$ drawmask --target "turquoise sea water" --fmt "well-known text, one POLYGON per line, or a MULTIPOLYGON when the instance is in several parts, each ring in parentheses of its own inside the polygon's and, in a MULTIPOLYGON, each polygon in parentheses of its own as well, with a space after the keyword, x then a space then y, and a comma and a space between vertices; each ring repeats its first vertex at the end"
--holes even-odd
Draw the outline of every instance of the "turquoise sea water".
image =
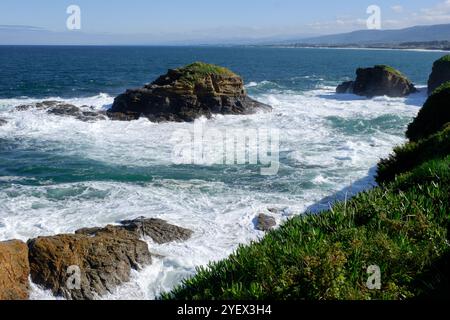
MULTIPOLYGON (((365 189, 373 185, 373 169, 379 158, 388 155, 394 146, 403 142, 405 127, 417 113, 426 98, 424 89, 433 61, 444 54, 437 52, 410 52, 404 51, 223 47, 0 47, 0 117, 9 122, 0 128, 0 240, 15 238, 26 239, 37 236, 73 231, 81 227, 98 226, 140 216, 157 217, 194 230, 194 237, 186 243, 157 245, 148 240, 152 251, 166 256, 146 269, 133 275, 133 280, 107 298, 154 298, 160 291, 169 289, 183 278, 193 274, 195 266, 226 257, 240 243, 246 243, 264 235, 256 230, 253 222, 256 215, 274 207, 281 210, 273 216, 280 222, 307 209, 321 209, 334 199, 365 189), (171 137, 176 130, 193 130, 194 124, 166 123, 156 124, 143 120, 128 122, 103 121, 88 123, 69 118, 53 116, 34 110, 20 112, 13 110, 16 105, 48 99, 65 101, 79 106, 88 105, 98 109, 108 108, 116 95, 131 87, 140 87, 168 70, 194 61, 203 61, 228 67, 244 77, 249 95, 274 107, 273 113, 247 116, 219 116, 210 120, 200 119, 197 124, 223 131, 245 129, 278 129, 280 133, 280 169, 275 176, 262 176, 257 165, 175 165, 171 157, 174 147, 171 137), (339 82, 353 78, 356 67, 389 64, 399 69, 421 88, 421 92, 406 98, 379 97, 372 99, 334 94, 334 88, 339 82)), ((33 297, 47 297, 46 293, 35 287, 33 297)))

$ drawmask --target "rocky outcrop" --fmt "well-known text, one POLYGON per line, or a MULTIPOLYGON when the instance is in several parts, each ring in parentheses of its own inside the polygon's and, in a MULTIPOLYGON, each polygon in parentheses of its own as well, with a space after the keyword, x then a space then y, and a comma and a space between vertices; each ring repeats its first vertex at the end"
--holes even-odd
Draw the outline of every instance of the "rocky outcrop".
POLYGON ((414 120, 408 127, 406 135, 412 141, 416 142, 442 130, 446 125, 450 123, 450 108, 449 104, 450 98, 450 81, 441 85, 441 86, 434 90, 425 103, 414 120))
POLYGON ((353 93, 353 88, 355 81, 347 81, 337 86, 336 93, 340 94, 349 93, 353 93))
POLYGON ((52 291, 55 295, 59 295, 69 299, 94 299, 96 295, 100 296, 112 291, 120 284, 129 280, 131 269, 137 269, 151 263, 151 256, 146 243, 138 239, 133 235, 123 230, 111 229, 107 227, 93 236, 78 234, 59 235, 51 237, 39 237, 28 242, 31 271, 31 277, 34 283, 52 291))
POLYGON ((276 225, 276 219, 268 215, 260 213, 256 218, 256 229, 260 231, 268 231, 275 227, 276 225))
POLYGON ((101 113, 97 111, 92 107, 86 106, 78 107, 64 102, 56 101, 44 101, 35 104, 23 105, 16 107, 16 110, 21 111, 32 109, 45 110, 49 114, 60 116, 66 116, 73 117, 79 120, 84 121, 88 121, 105 120, 107 115, 101 113))
POLYGON ((178 240, 186 240, 191 236, 192 231, 171 225, 162 220, 140 218, 135 220, 124 221, 119 225, 110 225, 104 228, 89 228, 81 229, 72 234, 59 235, 51 237, 39 237, 28 242, 31 271, 32 281, 50 290, 56 295, 60 295, 66 298, 78 300, 83 299, 93 299, 112 291, 121 283, 129 281, 131 269, 138 269, 151 263, 151 254, 146 243, 139 239, 143 236, 149 236, 157 242, 162 243, 178 240), (79 273, 79 278, 75 277, 79 273))
MULTIPOLYGON (((177 241, 186 241, 192 236, 193 232, 190 230, 170 224, 163 220, 157 219, 141 217, 133 220, 125 220, 120 222, 120 225, 116 226, 110 226, 108 228, 125 230, 131 233, 137 238, 144 237, 150 237, 155 243, 162 244, 177 241)), ((99 232, 102 232, 103 228, 87 228, 76 231, 76 234, 95 235, 99 232)))
POLYGON ((432 72, 429 78, 428 83, 428 93, 431 94, 441 85, 450 80, 450 55, 447 55, 434 62, 432 72))
POLYGON ((150 237, 154 241, 159 244, 177 241, 186 241, 191 237, 193 233, 191 230, 176 226, 170 224, 163 220, 157 219, 146 219, 142 217, 134 220, 126 220, 121 222, 125 229, 135 233, 139 236, 146 237, 150 237))
POLYGON ((28 299, 29 293, 29 280, 28 280, 30 269, 28 259, 28 247, 23 241, 13 240, 12 241, 0 242, 0 300, 21 300, 28 299))
POLYGON ((378 65, 372 68, 359 68, 356 73, 357 77, 355 81, 348 81, 339 85, 336 90, 337 93, 351 93, 362 96, 371 97, 379 96, 400 97, 406 96, 417 91, 413 84, 403 75, 397 70, 388 66, 378 65))
POLYGON ((108 112, 108 116, 118 119, 135 119, 143 116, 154 122, 169 121, 176 121, 180 122, 191 121, 202 116, 209 118, 214 114, 232 115, 251 114, 261 110, 270 111, 271 107, 256 101, 247 96, 242 78, 227 69, 213 65, 198 62, 179 69, 169 70, 167 74, 160 77, 155 81, 139 89, 128 90, 116 98, 112 107, 108 112))

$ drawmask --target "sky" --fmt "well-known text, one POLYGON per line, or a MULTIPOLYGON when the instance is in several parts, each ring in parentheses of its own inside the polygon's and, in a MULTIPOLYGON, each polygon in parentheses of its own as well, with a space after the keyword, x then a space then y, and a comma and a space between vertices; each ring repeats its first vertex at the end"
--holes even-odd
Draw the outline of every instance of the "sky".
POLYGON ((450 0, 348 0, 344 1, 326 0, 303 1, 297 0, 107 0, 0 0, 0 44, 21 41, 27 43, 44 42, 50 38, 56 41, 112 41, 127 43, 138 42, 155 43, 191 41, 224 41, 228 39, 262 39, 304 37, 353 31, 366 28, 367 9, 370 4, 381 7, 382 29, 395 29, 417 25, 450 23, 450 0), (81 30, 69 31, 66 26, 66 21, 69 16, 66 11, 69 5, 78 5, 81 10, 81 30))

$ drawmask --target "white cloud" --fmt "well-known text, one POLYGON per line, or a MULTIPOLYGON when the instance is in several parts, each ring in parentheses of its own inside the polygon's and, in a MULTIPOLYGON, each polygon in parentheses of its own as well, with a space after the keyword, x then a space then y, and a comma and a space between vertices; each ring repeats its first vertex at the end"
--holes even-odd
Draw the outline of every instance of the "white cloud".
POLYGON ((399 5, 395 5, 391 7, 392 11, 396 12, 397 13, 402 13, 404 10, 403 6, 399 5))
POLYGON ((450 0, 446 0, 433 7, 421 9, 420 13, 417 16, 422 18, 424 22, 429 23, 436 23, 434 24, 443 23, 450 23, 450 0))

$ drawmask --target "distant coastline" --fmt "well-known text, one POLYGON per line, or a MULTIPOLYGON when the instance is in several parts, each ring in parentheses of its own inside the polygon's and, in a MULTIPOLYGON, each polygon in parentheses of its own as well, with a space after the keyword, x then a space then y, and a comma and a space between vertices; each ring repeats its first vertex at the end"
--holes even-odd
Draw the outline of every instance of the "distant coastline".
POLYGON ((351 49, 356 50, 360 49, 369 50, 395 50, 427 52, 450 52, 450 41, 444 41, 442 42, 409 43, 399 44, 375 44, 371 45, 353 44, 301 44, 303 43, 295 44, 289 44, 267 45, 267 47, 288 48, 298 48, 321 49, 351 49))

